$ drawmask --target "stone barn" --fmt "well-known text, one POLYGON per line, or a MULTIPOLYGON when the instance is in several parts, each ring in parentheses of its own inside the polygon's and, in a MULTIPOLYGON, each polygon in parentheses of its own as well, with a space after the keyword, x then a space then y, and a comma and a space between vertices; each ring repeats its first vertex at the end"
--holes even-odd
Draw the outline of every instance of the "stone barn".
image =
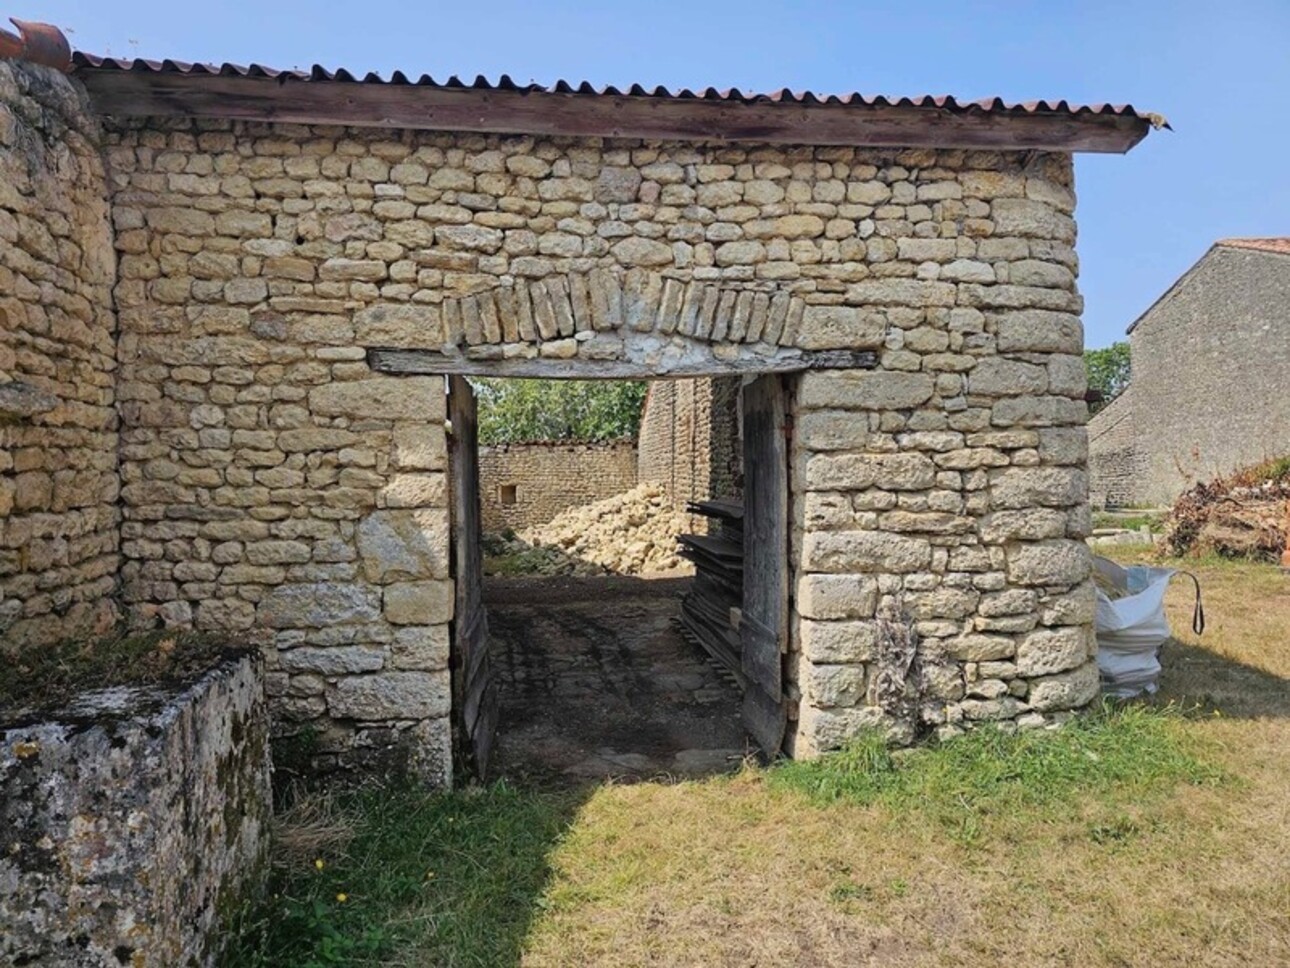
POLYGON ((747 555, 741 627, 748 732, 768 751, 810 756, 872 726, 897 739, 994 720, 1030 727, 1062 719, 1096 696, 1081 320, 1076 286, 1074 153, 1128 151, 1154 121, 1129 107, 803 94, 495 82, 75 56, 73 63, 0 60, 0 435, 0 620, 6 656, 105 628, 118 615, 137 628, 168 625, 253 634, 263 643, 278 731, 314 728, 320 766, 361 767, 392 758, 443 785, 460 769, 486 769, 494 700, 480 596, 475 406, 465 375, 600 378, 738 378, 740 387, 747 555))
POLYGON ((1128 328, 1133 370, 1129 387, 1089 421, 1091 494, 1097 506, 1137 506, 1170 504, 1188 487, 1246 466, 1290 454, 1290 244, 1290 238, 1221 239, 1128 328))

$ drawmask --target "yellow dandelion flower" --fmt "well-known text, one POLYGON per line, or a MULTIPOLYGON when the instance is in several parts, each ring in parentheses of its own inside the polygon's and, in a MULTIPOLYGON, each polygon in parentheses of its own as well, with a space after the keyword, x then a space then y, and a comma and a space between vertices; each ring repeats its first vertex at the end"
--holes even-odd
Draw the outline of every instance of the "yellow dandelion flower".
POLYGON ((323 859, 319 858, 314 861, 314 865, 316 869, 320 871, 324 869, 325 863, 323 859))
POLYGON ((348 899, 348 895, 344 892, 336 894, 336 900, 341 903, 345 903, 348 899))

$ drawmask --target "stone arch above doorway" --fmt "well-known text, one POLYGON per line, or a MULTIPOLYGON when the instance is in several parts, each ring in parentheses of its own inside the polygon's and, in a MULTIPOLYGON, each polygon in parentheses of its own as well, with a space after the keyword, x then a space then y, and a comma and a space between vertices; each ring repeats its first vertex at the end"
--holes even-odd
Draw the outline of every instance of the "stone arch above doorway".
POLYGON ((679 278, 648 269, 599 267, 585 272, 557 272, 541 278, 503 279, 497 287, 445 299, 440 305, 379 305, 362 310, 355 318, 356 340, 373 350, 373 368, 391 372, 497 372, 507 375, 560 375, 573 367, 585 376, 669 375, 731 371, 760 371, 873 365, 870 356, 855 350, 881 346, 886 319, 851 306, 809 305, 805 299, 772 283, 732 283, 679 278), (844 344, 851 352, 821 356, 814 350, 844 344), (397 350, 424 351, 414 356, 397 350))

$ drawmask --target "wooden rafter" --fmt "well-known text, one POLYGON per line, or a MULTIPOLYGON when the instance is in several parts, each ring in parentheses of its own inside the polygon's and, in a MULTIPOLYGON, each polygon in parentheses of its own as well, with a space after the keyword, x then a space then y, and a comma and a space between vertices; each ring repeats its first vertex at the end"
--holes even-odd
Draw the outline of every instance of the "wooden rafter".
POLYGON ((751 103, 593 94, 442 88, 425 86, 304 81, 296 79, 109 70, 82 67, 75 73, 88 88, 100 113, 117 116, 184 116, 280 122, 561 136, 582 136, 685 141, 719 141, 874 147, 916 147, 1123 153, 1148 133, 1149 122, 1136 116, 1094 113, 957 111, 924 106, 751 103))

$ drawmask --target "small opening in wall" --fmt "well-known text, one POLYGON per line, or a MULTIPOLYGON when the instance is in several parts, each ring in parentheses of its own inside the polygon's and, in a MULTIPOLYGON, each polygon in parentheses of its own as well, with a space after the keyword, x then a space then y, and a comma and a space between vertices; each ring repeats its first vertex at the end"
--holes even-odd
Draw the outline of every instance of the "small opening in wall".
POLYGON ((504 484, 499 487, 499 500, 500 504, 505 506, 516 505, 518 501, 517 489, 517 485, 513 484, 504 484))

